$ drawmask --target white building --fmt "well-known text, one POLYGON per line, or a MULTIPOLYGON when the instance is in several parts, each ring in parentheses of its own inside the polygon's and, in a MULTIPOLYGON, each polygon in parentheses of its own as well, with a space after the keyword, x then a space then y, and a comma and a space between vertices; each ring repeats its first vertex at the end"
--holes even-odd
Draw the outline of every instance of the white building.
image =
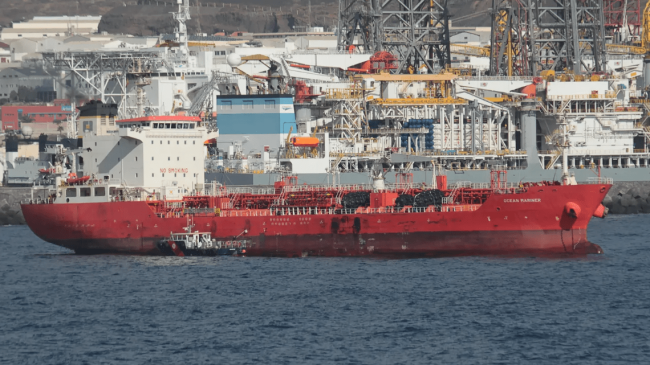
POLYGON ((26 38, 32 38, 36 39, 52 37, 58 37, 73 34, 93 34, 98 32, 99 24, 101 20, 101 16, 37 16, 31 20, 23 22, 18 22, 12 23, 12 28, 4 28, 0 34, 0 40, 8 40, 26 38))

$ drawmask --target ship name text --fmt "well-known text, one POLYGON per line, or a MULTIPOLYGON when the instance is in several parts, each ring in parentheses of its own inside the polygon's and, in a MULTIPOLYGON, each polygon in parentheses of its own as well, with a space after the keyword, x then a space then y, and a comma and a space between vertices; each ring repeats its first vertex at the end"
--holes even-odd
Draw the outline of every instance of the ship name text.
POLYGON ((541 199, 504 199, 504 203, 541 203, 541 199))

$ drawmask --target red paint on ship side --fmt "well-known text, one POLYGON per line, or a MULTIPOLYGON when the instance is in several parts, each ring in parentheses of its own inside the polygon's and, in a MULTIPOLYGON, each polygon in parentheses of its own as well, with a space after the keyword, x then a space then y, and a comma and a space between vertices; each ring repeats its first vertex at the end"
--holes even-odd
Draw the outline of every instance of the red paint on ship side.
MULTIPOLYGON (((475 211, 407 213, 309 214, 270 216, 268 210, 223 212, 224 216, 209 214, 193 216, 194 230, 211 233, 214 239, 226 241, 235 239, 247 241, 247 255, 288 256, 354 256, 379 254, 419 255, 430 256, 538 253, 559 254, 583 254, 599 252, 600 248, 587 241, 587 225, 611 186, 610 184, 566 186, 555 185, 533 186, 518 194, 493 194, 475 211), (576 218, 567 213, 566 205, 569 201, 580 207, 581 212, 576 218)), ((79 253, 100 253, 159 254, 156 243, 174 232, 182 232, 187 223, 187 215, 170 218, 159 218, 150 207, 151 201, 71 204, 23 204, 22 208, 27 224, 43 240, 71 249, 79 253)))

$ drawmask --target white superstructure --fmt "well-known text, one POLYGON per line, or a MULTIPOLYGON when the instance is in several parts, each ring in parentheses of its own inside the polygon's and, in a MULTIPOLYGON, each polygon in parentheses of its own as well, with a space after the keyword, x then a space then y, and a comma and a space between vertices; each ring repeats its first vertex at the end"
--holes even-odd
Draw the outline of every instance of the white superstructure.
POLYGON ((83 138, 83 147, 79 161, 79 169, 87 176, 91 176, 95 179, 128 186, 138 186, 155 190, 162 187, 177 187, 191 191, 204 182, 204 163, 205 153, 203 145, 206 140, 216 137, 216 133, 201 123, 201 119, 197 117, 181 116, 152 116, 123 120, 115 120, 111 118, 99 118, 87 121, 81 120, 78 123, 79 136, 83 138))

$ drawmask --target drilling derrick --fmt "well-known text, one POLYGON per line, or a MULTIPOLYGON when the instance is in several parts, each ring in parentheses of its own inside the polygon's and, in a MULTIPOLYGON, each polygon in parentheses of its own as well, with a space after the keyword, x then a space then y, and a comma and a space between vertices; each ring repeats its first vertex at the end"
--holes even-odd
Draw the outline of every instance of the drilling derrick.
POLYGON ((339 50, 352 51, 356 48, 363 52, 373 53, 380 50, 381 34, 379 27, 381 23, 381 17, 378 6, 375 4, 377 0, 339 0, 339 21, 338 44, 339 50))
POLYGON ((579 75, 583 69, 589 71, 604 71, 605 35, 603 5, 603 0, 530 0, 534 7, 533 12, 537 30, 534 36, 533 68, 535 76, 541 70, 568 71, 579 75), (585 57, 590 55, 593 61, 591 65, 585 61, 585 57))
POLYGON ((499 0, 492 0, 492 25, 490 57, 490 74, 495 76, 499 75, 514 76, 527 76, 532 74, 530 55, 530 35, 534 30, 531 26, 530 19, 531 11, 521 1, 499 0))
POLYGON ((615 43, 625 42, 629 36, 640 36, 642 28, 641 0, 603 0, 603 4, 605 23, 605 27, 608 35, 614 36, 618 35, 618 39, 614 39, 615 43))
POLYGON ((447 9, 447 0, 380 0, 339 0, 339 32, 338 45, 340 50, 350 50, 356 48, 364 52, 388 51, 397 58, 397 68, 392 71, 395 73, 434 73, 451 65, 449 33, 449 20, 450 16, 447 9))
POLYGON ((447 5, 447 0, 385 0, 381 8, 383 36, 382 49, 392 53, 398 58, 398 73, 434 73, 451 65, 449 31, 449 15, 447 5))

